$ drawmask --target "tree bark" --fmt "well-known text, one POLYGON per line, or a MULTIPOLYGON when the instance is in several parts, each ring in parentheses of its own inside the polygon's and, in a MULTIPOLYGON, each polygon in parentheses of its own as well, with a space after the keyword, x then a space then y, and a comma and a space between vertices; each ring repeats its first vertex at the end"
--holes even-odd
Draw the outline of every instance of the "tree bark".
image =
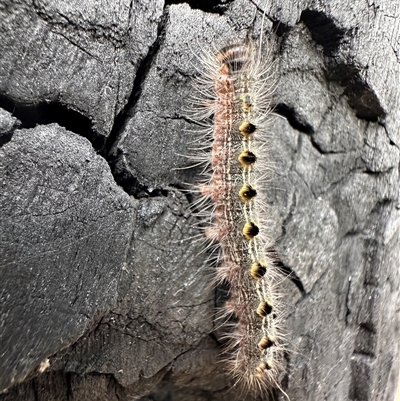
MULTIPOLYGON (((277 83, 273 99, 276 116, 271 125, 270 157, 273 169, 267 201, 273 210, 270 219, 283 272, 282 285, 287 311, 288 351, 280 384, 291 400, 393 401, 399 372, 399 239, 400 49, 400 9, 394 1, 306 0, 299 1, 249 0, 190 2, 152 0, 63 2, 52 0, 18 1, 0 0, 0 186, 1 230, 0 255, 0 401, 89 400, 244 400, 225 373, 219 359, 221 344, 213 315, 221 294, 212 290, 213 267, 208 265, 190 207, 192 195, 184 190, 186 183, 197 183, 200 169, 185 169, 196 127, 186 116, 199 54, 209 52, 250 34, 259 38, 262 21, 275 59, 277 83)), ((287 399, 281 391, 273 391, 262 399, 287 399)))

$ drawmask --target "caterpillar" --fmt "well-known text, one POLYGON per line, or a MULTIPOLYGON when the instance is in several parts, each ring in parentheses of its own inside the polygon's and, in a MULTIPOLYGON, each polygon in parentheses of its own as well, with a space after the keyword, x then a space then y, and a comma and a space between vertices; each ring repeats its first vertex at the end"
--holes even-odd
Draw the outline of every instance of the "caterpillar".
POLYGON ((282 326, 284 313, 278 292, 279 274, 272 249, 273 242, 268 231, 268 207, 264 199, 269 171, 268 126, 271 119, 271 97, 275 84, 270 52, 262 53, 262 35, 259 46, 251 39, 230 43, 210 55, 199 55, 199 74, 194 83, 196 94, 193 98, 194 121, 205 126, 203 134, 197 141, 202 145, 193 159, 199 164, 206 163, 203 173, 203 180, 198 185, 199 198, 194 205, 205 227, 205 234, 211 244, 205 249, 218 248, 216 282, 229 285, 229 299, 224 305, 222 314, 225 320, 230 319, 233 328, 224 335, 227 342, 225 350, 227 369, 237 384, 247 392, 262 395, 274 388, 280 388, 279 377, 282 371, 285 346, 285 338, 282 326))

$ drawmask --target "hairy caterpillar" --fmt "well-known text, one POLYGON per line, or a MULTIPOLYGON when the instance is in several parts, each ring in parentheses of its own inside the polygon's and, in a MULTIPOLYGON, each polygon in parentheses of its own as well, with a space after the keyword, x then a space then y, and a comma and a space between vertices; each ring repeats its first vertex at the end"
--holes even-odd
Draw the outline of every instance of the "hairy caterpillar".
POLYGON ((272 241, 268 232, 268 208, 262 197, 270 169, 268 161, 268 125, 271 115, 270 101, 275 82, 273 77, 269 53, 265 55, 261 51, 262 36, 259 47, 251 40, 231 43, 209 56, 200 56, 199 76, 195 83, 197 96, 193 100, 195 107, 194 120, 206 126, 202 137, 198 140, 202 147, 193 158, 200 163, 206 161, 207 165, 203 172, 204 182, 197 187, 201 195, 196 204, 203 222, 208 221, 206 236, 219 251, 217 259, 217 281, 229 283, 229 298, 224 307, 223 316, 234 318, 233 329, 226 334, 228 345, 226 350, 228 370, 243 389, 257 394, 263 394, 275 387, 279 387, 279 378, 283 363, 284 339, 282 328, 283 311, 277 290, 279 278, 271 249, 272 241), (211 158, 208 152, 211 146, 211 158))

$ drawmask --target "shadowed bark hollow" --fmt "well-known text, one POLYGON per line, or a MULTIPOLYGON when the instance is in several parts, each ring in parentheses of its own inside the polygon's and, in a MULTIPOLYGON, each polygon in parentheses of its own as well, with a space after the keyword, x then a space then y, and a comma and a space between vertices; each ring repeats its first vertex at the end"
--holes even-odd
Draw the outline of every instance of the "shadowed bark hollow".
MULTIPOLYGON (((149 401, 242 400, 218 362, 221 348, 213 317, 218 297, 211 288, 213 267, 207 265, 200 243, 191 239, 198 234, 190 208, 192 196, 183 190, 185 183, 196 182, 199 169, 183 169, 196 126, 185 116, 199 52, 207 52, 250 34, 259 37, 264 12, 264 26, 276 61, 277 87, 273 97, 276 117, 271 125, 270 155, 274 169, 267 200, 273 211, 270 217, 283 272, 290 273, 282 284, 288 311, 289 346, 281 385, 291 400, 393 401, 399 369, 399 144, 400 9, 396 1, 326 0, 256 0, 186 1, 138 0, 63 2, 52 0, 0 0, 0 401, 120 401, 138 399, 149 401)), ((262 399, 286 400, 279 391, 262 399)))

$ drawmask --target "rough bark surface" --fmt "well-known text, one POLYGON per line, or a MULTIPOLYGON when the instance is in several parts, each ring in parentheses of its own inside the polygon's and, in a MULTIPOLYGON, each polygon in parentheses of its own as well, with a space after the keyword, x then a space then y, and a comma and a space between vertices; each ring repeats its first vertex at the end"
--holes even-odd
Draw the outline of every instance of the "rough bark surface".
MULTIPOLYGON (((233 39, 259 34, 264 10, 264 27, 272 36, 278 81, 273 101, 277 115, 272 126, 271 161, 275 166, 268 201, 273 208, 274 231, 283 269, 290 274, 283 284, 288 311, 289 351, 281 385, 291 400, 393 401, 399 368, 399 312, 400 210, 399 202, 400 86, 400 9, 396 1, 334 0, 304 1, 248 0, 194 2, 143 0, 59 2, 55 0, 15 1, 0 0, 0 392, 0 401, 123 400, 242 400, 218 362, 220 347, 217 334, 213 334, 214 291, 210 287, 212 272, 203 255, 189 207, 192 197, 182 190, 184 182, 196 182, 197 169, 179 170, 189 164, 185 158, 195 126, 184 116, 199 51, 212 51, 233 39)), ((285 396, 277 391, 265 397, 284 401, 285 396)))

